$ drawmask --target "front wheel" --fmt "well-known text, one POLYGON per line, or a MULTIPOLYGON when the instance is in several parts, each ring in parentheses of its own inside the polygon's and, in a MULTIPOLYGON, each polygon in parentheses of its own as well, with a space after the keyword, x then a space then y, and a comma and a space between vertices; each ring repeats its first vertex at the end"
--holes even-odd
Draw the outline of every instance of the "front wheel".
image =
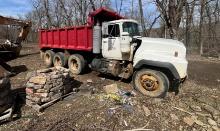
POLYGON ((165 97, 167 92, 169 88, 169 81, 166 75, 163 73, 162 72, 148 69, 141 69, 143 70, 136 71, 133 76, 133 84, 135 88, 136 89, 143 94, 152 97, 165 97))

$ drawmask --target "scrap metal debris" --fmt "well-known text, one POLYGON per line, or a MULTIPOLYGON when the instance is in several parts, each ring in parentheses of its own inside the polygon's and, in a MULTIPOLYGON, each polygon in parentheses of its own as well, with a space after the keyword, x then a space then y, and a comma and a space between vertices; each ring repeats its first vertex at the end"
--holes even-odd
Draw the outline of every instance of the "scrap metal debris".
POLYGON ((2 43, 1 41, 0 46, 0 51, 10 51, 14 48, 17 48, 19 45, 12 43, 10 40, 6 39, 8 40, 4 40, 6 41, 2 43))

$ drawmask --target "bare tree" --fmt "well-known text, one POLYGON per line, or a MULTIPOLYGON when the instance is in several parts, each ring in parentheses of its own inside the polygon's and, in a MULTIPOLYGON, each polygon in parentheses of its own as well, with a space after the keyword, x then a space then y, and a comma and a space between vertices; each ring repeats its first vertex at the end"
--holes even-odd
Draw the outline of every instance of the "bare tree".
POLYGON ((51 27, 52 25, 52 23, 50 13, 50 7, 49 0, 43 0, 43 7, 44 5, 45 12, 44 12, 47 19, 47 27, 51 27))
POLYGON ((134 14, 134 0, 131 0, 131 18, 133 18, 134 14))
POLYGON ((153 27, 159 18, 161 18, 161 14, 158 15, 158 16, 154 18, 154 19, 150 25, 146 35, 149 36, 150 36, 151 31, 153 27))
MULTIPOLYGON (((35 32, 40 28, 48 28, 68 26, 73 26, 86 24, 89 12, 93 11, 101 7, 105 7, 111 9, 116 8, 117 12, 124 16, 128 18, 132 18, 140 22, 143 30, 143 36, 159 35, 155 37, 164 37, 165 31, 172 38, 184 39, 187 48, 195 47, 199 49, 199 53, 202 54, 208 49, 213 49, 220 50, 219 37, 219 33, 217 30, 220 24, 220 0, 152 0, 148 1, 144 0, 137 0, 139 1, 131 0, 127 1, 123 0, 115 0, 114 4, 111 3, 112 0, 32 0, 33 6, 33 11, 27 14, 27 18, 32 20, 33 24, 33 28, 35 32), (149 10, 147 5, 145 7, 145 2, 152 3, 157 7, 155 11, 149 10), (155 25, 159 29, 154 29, 155 25)), ((8 32, 6 27, 4 27, 4 31, 8 32)))
POLYGON ((95 5, 93 0, 90 0, 90 3, 92 6, 93 11, 97 10, 96 9, 95 5))
POLYGON ((186 47, 189 47, 189 41, 191 38, 190 32, 193 21, 193 15, 195 7, 195 5, 196 1, 194 0, 191 2, 186 2, 185 5, 186 22, 186 26, 185 29, 186 27, 185 32, 185 43, 186 47))
POLYGON ((200 0, 200 6, 201 4, 200 9, 200 15, 199 30, 199 36, 200 50, 200 55, 204 54, 203 53, 203 42, 204 42, 202 38, 203 29, 202 26, 203 28, 204 19, 204 15, 205 5, 207 1, 208 0, 200 0))
POLYGON ((146 36, 146 30, 144 18, 143 11, 142 0, 139 0, 139 7, 140 15, 141 25, 143 32, 143 36, 146 36))
POLYGON ((186 0, 155 0, 156 4, 164 20, 168 29, 169 29, 169 33, 171 38, 179 38, 178 32, 180 24, 183 14, 183 8, 186 2, 186 0))

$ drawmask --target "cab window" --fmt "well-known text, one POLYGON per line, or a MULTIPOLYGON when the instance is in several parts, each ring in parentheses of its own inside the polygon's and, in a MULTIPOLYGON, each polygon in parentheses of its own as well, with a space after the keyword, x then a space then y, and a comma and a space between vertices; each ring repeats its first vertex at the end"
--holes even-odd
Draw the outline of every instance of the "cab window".
POLYGON ((124 32, 128 32, 130 36, 140 36, 138 26, 138 24, 131 22, 127 22, 123 23, 123 30, 124 32))
POLYGON ((108 25, 108 33, 110 37, 120 37, 120 29, 118 24, 113 24, 115 25, 108 25))

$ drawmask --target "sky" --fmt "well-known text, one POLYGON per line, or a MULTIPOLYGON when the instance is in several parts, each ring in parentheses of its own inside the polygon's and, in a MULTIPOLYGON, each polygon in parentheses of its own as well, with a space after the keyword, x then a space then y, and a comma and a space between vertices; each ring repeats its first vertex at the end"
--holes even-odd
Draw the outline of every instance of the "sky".
MULTIPOLYGON (((32 0, 0 0, 0 15, 7 16, 12 16, 10 17, 18 18, 19 16, 24 17, 25 15, 26 14, 32 10, 32 0)), ((146 19, 152 20, 156 17, 157 13, 155 13, 156 9, 155 4, 152 3, 152 0, 142 0, 144 13, 146 19)), ((126 11, 131 9, 131 0, 123 0, 123 5, 122 10, 126 11)), ((112 6, 114 9, 116 6, 116 1, 119 8, 120 4, 120 1, 118 0, 111 0, 112 6)), ((134 0, 134 8, 138 8, 138 1, 136 0, 134 0)))
POLYGON ((28 12, 32 10, 31 1, 32 0, 0 0, 0 15, 7 16, 17 17, 18 16, 23 16, 28 12))
MULTIPOLYGON (((13 16, 17 17, 19 15, 23 16, 24 15, 28 12, 32 10, 31 0, 0 0, 0 15, 9 16, 13 16)), ((148 8, 152 8, 150 10, 153 8, 154 8, 151 3, 150 5, 148 1, 151 1, 149 0, 143 0, 143 6, 147 5, 148 8)), ((123 5, 125 7, 126 7, 127 6, 127 9, 129 8, 130 5, 130 4, 130 0, 124 0, 123 5), (129 6, 128 6, 126 5, 129 5, 129 6)), ((118 0, 111 0, 112 2, 113 8, 115 5, 115 1, 116 1, 118 0)), ((120 3, 118 3, 118 7, 120 4, 120 3)), ((136 2, 135 3, 137 6, 136 2)), ((119 2, 119 0, 117 1, 119 2)), ((122 8, 124 9, 126 8, 124 8, 122 8)))

